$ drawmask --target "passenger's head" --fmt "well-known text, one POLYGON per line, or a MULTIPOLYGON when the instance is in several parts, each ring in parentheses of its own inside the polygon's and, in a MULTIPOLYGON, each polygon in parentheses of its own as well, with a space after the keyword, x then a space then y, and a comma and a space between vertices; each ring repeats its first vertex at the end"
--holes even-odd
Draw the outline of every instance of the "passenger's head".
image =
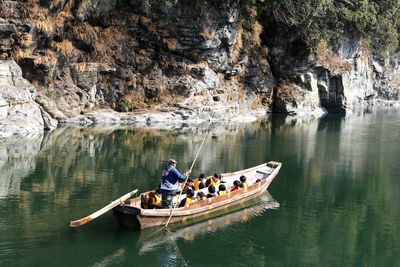
POLYGON ((257 183, 261 181, 261 179, 258 179, 254 182, 257 183))
POLYGON ((187 181, 187 185, 193 185, 194 182, 190 177, 187 181))
POLYGON ((158 187, 155 191, 156 196, 157 195, 161 194, 161 191, 158 187))
POLYGON ((202 192, 198 192, 197 195, 198 198, 203 199, 205 196, 206 195, 202 192))
POLYGON ((187 197, 193 197, 194 195, 194 191, 190 189, 186 192, 187 197))
POLYGON ((201 174, 200 174, 198 179, 200 180, 204 180, 206 177, 204 173, 203 173, 201 174))
POLYGON ((202 189, 206 187, 205 183, 204 182, 200 182, 199 185, 199 189, 202 189))
POLYGON ((214 192, 216 191, 214 186, 209 186, 208 188, 208 192, 212 194, 212 193, 216 193, 214 192))
POLYGON ((222 185, 219 185, 219 191, 225 191, 226 189, 225 185, 224 184, 220 184, 222 185))
POLYGON ((243 174, 241 177, 240 175, 240 180, 242 183, 246 181, 246 178, 243 174))
POLYGON ((219 175, 216 173, 215 172, 212 178, 214 181, 218 180, 219 179, 219 175))
POLYGON ((241 182, 239 180, 235 180, 233 183, 234 186, 240 187, 241 186, 241 182))

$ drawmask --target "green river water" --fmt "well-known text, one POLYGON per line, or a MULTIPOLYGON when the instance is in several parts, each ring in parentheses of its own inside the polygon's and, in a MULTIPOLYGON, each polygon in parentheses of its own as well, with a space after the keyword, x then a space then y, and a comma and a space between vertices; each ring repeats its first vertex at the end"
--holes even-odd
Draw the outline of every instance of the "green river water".
POLYGON ((331 116, 319 119, 276 116, 250 124, 211 124, 209 133, 193 170, 193 174, 234 171, 254 166, 270 160, 283 162, 282 169, 265 194, 240 207, 230 210, 228 214, 204 218, 198 222, 172 226, 170 230, 156 229, 133 231, 119 226, 111 211, 79 228, 69 229, 68 221, 82 218, 135 188, 141 191, 152 189, 159 183, 159 176, 168 158, 175 158, 178 162, 178 169, 183 170, 190 166, 206 131, 206 124, 196 128, 182 127, 171 130, 143 129, 128 127, 63 127, 45 135, 0 142, 0 266, 270 266, 400 266, 400 110, 386 109, 376 111, 366 110, 347 117, 331 116))

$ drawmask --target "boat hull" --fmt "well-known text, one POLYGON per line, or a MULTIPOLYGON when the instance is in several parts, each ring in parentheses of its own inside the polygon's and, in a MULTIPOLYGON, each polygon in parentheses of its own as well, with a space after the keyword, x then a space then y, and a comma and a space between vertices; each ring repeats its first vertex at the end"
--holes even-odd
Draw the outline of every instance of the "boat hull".
POLYGON ((117 220, 120 224, 125 226, 129 228, 138 229, 140 229, 140 223, 137 216, 140 214, 140 209, 133 207, 125 205, 121 205, 116 207, 112 210, 117 220))

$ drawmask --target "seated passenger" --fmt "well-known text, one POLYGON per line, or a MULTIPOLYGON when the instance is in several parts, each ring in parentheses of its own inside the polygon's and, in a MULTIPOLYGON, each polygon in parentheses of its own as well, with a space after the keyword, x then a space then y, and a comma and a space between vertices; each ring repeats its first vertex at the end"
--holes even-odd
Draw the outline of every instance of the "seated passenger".
POLYGON ((196 198, 197 200, 201 200, 205 199, 205 194, 204 193, 200 191, 199 193, 198 191, 196 198))
POLYGON ((239 180, 235 180, 233 184, 233 186, 232 186, 230 191, 233 192, 231 191, 235 191, 241 188, 242 186, 241 187, 241 182, 239 180))
POLYGON ((147 209, 148 207, 148 195, 144 193, 143 192, 140 196, 141 200, 141 208, 147 209))
POLYGON ((205 174, 202 173, 194 183, 194 190, 197 191, 200 189, 205 188, 206 177, 205 174), (199 187, 202 186, 202 188, 199 187))
POLYGON ((196 201, 194 197, 194 191, 190 189, 189 188, 186 194, 186 198, 185 198, 180 202, 179 207, 181 207, 188 206, 189 204, 194 202, 195 201, 196 201))
POLYGON ((160 207, 161 201, 161 193, 160 189, 157 189, 153 192, 151 192, 149 193, 147 198, 148 208, 155 208, 160 207))
POLYGON ((217 173, 214 173, 214 174, 211 178, 206 181, 206 185, 207 187, 217 185, 221 184, 220 183, 219 177, 217 173))
POLYGON ((186 184, 183 188, 182 193, 185 194, 187 194, 185 193, 189 190, 193 190, 194 192, 195 188, 194 186, 194 182, 193 180, 189 178, 186 183, 186 184))
POLYGON ((248 187, 248 183, 246 182, 247 178, 243 175, 241 177, 240 175, 240 180, 243 188, 247 188, 248 187))
POLYGON ((202 188, 206 188, 206 187, 205 183, 201 182, 199 185, 199 190, 204 189, 202 188))
POLYGON ((206 196, 207 198, 211 198, 217 196, 216 190, 214 186, 212 186, 212 185, 208 187, 208 192, 209 192, 206 196))
POLYGON ((219 184, 219 188, 218 195, 224 195, 228 192, 226 192, 226 188, 225 185, 221 184, 220 186, 219 184))

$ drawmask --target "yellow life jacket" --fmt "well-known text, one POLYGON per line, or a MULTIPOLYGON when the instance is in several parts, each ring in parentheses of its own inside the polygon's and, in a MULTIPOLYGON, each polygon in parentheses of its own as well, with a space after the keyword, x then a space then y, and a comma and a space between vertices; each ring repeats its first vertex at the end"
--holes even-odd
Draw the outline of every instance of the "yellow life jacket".
POLYGON ((161 196, 155 195, 155 205, 159 205, 161 202, 161 196))
POLYGON ((187 206, 191 203, 195 202, 196 201, 190 198, 186 198, 185 205, 187 206))
POLYGON ((220 191, 218 191, 218 195, 225 195, 227 192, 224 190, 220 191))
POLYGON ((151 193, 148 196, 148 203, 149 207, 154 206, 158 206, 161 202, 161 197, 156 195, 157 194, 151 193))
POLYGON ((220 180, 215 181, 213 180, 212 179, 209 185, 210 186, 215 186, 220 184, 220 180))
POLYGON ((247 188, 248 187, 248 183, 247 182, 243 182, 243 184, 242 182, 243 188, 247 188))

